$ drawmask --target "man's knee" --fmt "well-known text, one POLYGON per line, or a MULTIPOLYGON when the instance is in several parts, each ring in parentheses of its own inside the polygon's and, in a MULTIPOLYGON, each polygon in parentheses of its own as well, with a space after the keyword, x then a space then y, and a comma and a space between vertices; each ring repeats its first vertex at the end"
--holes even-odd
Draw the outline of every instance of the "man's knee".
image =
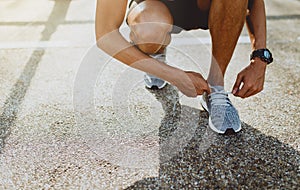
POLYGON ((170 32, 172 29, 173 19, 168 9, 162 2, 158 1, 145 1, 141 3, 134 7, 128 16, 128 23, 131 29, 130 37, 133 42, 139 47, 139 49, 146 53, 151 54, 155 53, 165 46, 169 44, 170 40, 170 32))
POLYGON ((167 24, 159 23, 142 23, 144 24, 139 24, 131 27, 132 29, 130 35, 130 37, 134 44, 142 51, 148 54, 153 54, 157 52, 162 48, 166 46, 170 43, 171 38, 170 33, 172 26, 167 24))

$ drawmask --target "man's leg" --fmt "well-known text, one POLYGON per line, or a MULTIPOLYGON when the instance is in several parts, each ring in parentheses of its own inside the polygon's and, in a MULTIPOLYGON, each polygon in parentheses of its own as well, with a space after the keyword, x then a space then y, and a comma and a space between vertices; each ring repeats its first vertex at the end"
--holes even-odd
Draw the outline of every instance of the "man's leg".
POLYGON ((231 59, 246 18, 247 5, 248 0, 212 0, 211 2, 209 14, 209 27, 212 40, 212 58, 210 72, 208 78, 208 82, 211 87, 211 94, 205 96, 201 103, 209 113, 209 125, 211 129, 219 133, 223 134, 232 129, 233 131, 237 132, 241 130, 241 122, 237 111, 232 104, 227 94, 224 90, 224 76, 228 65, 231 59))
POLYGON ((230 61, 237 43, 239 37, 245 22, 247 10, 248 0, 212 0, 211 2, 209 18, 209 27, 212 40, 212 62, 210 71, 208 79, 208 83, 212 86, 224 86, 224 77, 226 69, 230 61))
MULTIPOLYGON (((127 21, 131 29, 130 38, 133 43, 143 52, 149 55, 153 58, 161 62, 166 62, 165 47, 170 43, 171 37, 170 33, 173 27, 172 28, 173 19, 167 7, 162 2, 158 1, 153 1, 147 0, 138 4, 134 4, 130 11, 128 16, 127 21)), ((149 74, 145 74, 144 77, 145 86, 148 88, 156 88, 160 89, 164 87, 168 82, 149 74)))

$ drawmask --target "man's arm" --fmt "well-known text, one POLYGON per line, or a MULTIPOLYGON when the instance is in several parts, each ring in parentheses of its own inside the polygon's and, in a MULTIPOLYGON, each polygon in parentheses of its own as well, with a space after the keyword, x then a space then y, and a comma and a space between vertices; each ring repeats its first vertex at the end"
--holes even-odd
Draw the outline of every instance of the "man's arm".
POLYGON ((266 17, 264 1, 262 0, 252 0, 253 2, 252 6, 250 8, 250 13, 247 17, 247 18, 246 22, 253 50, 266 48, 266 17))
POLYGON ((125 40, 121 34, 120 35, 119 29, 124 19, 126 12, 127 4, 127 0, 97 0, 96 17, 96 33, 97 43, 98 47, 113 57, 122 62, 132 67, 148 73, 152 74, 173 84, 178 87, 178 89, 188 96, 195 96, 204 92, 202 90, 209 91, 208 85, 201 75, 197 73, 188 73, 181 70, 162 63, 152 58, 145 54, 125 40))
POLYGON ((124 19, 126 11, 127 5, 127 1, 123 0, 97 0, 96 17, 96 33, 97 43, 98 47, 113 57, 122 62, 130 66, 155 75, 161 78, 170 80, 171 79, 165 76, 173 76, 174 72, 176 72, 176 69, 165 65, 151 58, 143 53, 126 41, 120 33, 119 29, 124 19), (151 65, 151 67, 148 66, 151 65))
MULTIPOLYGON (((260 58, 255 58, 251 61, 250 65, 240 72, 237 77, 235 84, 233 88, 233 94, 240 97, 244 98, 249 97, 258 93, 263 90, 263 88, 267 63, 262 61, 260 58)), ((249 13, 246 20, 249 34, 253 50, 266 48, 266 16, 265 9, 264 0, 251 0, 254 2, 250 8, 249 13)))

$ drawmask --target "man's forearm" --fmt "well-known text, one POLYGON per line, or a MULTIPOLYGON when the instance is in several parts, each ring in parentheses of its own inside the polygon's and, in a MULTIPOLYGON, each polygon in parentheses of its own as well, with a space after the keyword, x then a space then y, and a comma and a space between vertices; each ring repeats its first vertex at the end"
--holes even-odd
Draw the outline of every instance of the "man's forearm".
POLYGON ((156 60, 145 54, 138 49, 123 38, 123 37, 118 30, 109 33, 99 38, 97 43, 98 47, 110 55, 123 63, 127 64, 129 66, 134 68, 154 75, 171 83, 173 82, 181 70, 162 63, 156 60))
POLYGON ((265 5, 263 0, 253 0, 253 4, 250 8, 250 13, 247 17, 247 25, 250 38, 252 45, 252 50, 266 48, 266 20, 265 5))

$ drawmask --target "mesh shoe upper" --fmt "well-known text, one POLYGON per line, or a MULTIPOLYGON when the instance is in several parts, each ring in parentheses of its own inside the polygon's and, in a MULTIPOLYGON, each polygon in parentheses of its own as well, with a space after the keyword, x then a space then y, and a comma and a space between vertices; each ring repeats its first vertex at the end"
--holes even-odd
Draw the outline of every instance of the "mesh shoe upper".
POLYGON ((215 91, 208 95, 209 96, 205 95, 204 100, 205 99, 202 103, 203 107, 209 112, 209 127, 216 132, 223 134, 229 129, 233 129, 236 133, 237 132, 241 130, 241 122, 239 117, 238 112, 234 106, 232 104, 229 98, 228 97, 228 93, 227 93, 223 90, 220 91, 215 91))

